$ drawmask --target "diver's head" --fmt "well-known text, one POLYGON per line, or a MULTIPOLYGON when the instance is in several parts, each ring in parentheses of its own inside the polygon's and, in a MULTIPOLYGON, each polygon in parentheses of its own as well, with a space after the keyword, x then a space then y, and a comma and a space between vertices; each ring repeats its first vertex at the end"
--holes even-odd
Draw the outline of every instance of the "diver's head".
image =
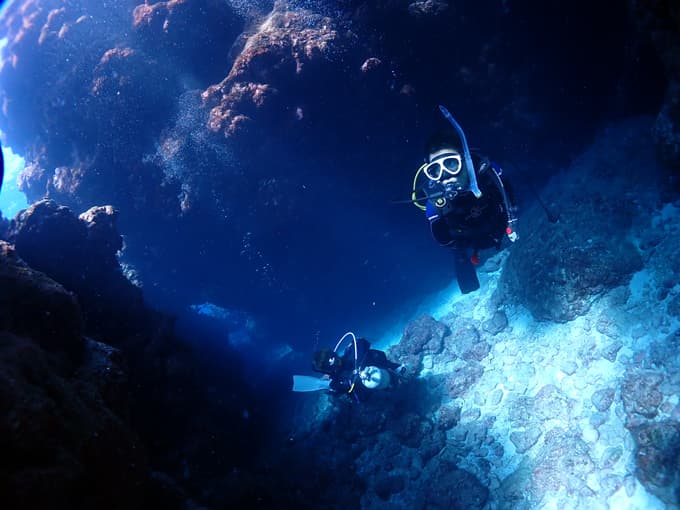
POLYGON ((468 173, 463 169, 464 163, 463 151, 458 136, 450 131, 445 131, 436 133, 429 138, 426 145, 426 163, 422 171, 431 183, 437 183, 454 191, 466 190, 469 184, 468 173))
POLYGON ((328 349, 323 349, 314 353, 312 363, 312 367, 314 371, 327 374, 333 374, 339 371, 342 364, 342 361, 336 352, 328 349))

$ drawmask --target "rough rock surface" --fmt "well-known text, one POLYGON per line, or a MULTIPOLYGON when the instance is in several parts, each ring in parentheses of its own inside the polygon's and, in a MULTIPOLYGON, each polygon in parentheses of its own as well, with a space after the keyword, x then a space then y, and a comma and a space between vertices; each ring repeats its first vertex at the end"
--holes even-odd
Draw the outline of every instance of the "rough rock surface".
POLYGON ((0 311, 0 432, 3 454, 0 460, 1 487, 6 506, 20 505, 29 508, 73 506, 80 507, 97 506, 103 508, 140 508, 147 490, 149 473, 145 450, 125 420, 127 410, 123 372, 112 349, 83 338, 83 323, 75 296, 44 274, 33 270, 20 259, 12 246, 0 240, 0 311))
POLYGON ((82 337, 82 322, 80 308, 74 295, 65 290, 60 284, 26 265, 18 256, 13 246, 4 241, 0 241, 0 331, 8 331, 34 339, 43 349, 66 356, 71 362, 78 363, 83 354, 84 344, 82 337))
POLYGON ((569 182, 560 181, 561 196, 551 206, 561 208, 559 223, 548 223, 540 212, 528 217, 522 228, 526 233, 516 244, 508 257, 500 287, 505 302, 512 301, 519 302, 528 308, 536 319, 560 322, 570 321, 588 312, 594 299, 614 288, 627 283, 635 272, 642 268, 642 256, 627 234, 632 224, 634 215, 641 209, 654 206, 648 195, 655 189, 655 183, 648 173, 634 172, 635 168, 643 167, 654 159, 648 151, 653 146, 649 133, 639 127, 646 120, 640 119, 602 133, 587 154, 571 166, 569 182), (626 149, 633 141, 646 149, 630 159, 626 149), (631 194, 631 200, 621 201, 621 191, 631 194), (600 152, 599 147, 608 147, 606 154, 600 152), (621 172, 622 167, 630 168, 628 173, 621 172))
POLYGON ((20 505, 27 508, 58 507, 142 508, 149 472, 144 448, 129 427, 105 405, 96 387, 79 380, 67 378, 55 371, 49 359, 41 349, 29 339, 2 332, 0 337, 0 405, 3 410, 0 421, 3 451, 0 470, 3 474, 0 484, 5 502, 10 507, 20 505))
POLYGON ((123 278, 115 256, 122 243, 115 226, 115 210, 108 206, 93 208, 78 218, 67 209, 51 201, 40 201, 12 221, 11 236, 18 246, 0 240, 0 401, 3 454, 0 465, 2 491, 11 507, 18 501, 28 508, 71 506, 75 508, 144 508, 150 500, 175 509, 192 502, 186 491, 198 478, 205 487, 214 467, 208 460, 217 447, 222 462, 243 465, 244 451, 233 440, 232 433, 244 438, 255 432, 243 417, 244 401, 254 402, 245 388, 228 403, 209 395, 204 385, 226 387, 242 385, 239 365, 224 347, 219 354, 191 347, 173 334, 172 319, 146 308, 138 289, 123 278), (201 472, 188 474, 178 458, 205 466, 201 472), (36 271, 19 257, 24 254, 45 272, 36 271), (202 374, 201 383, 195 379, 196 371, 202 374))
POLYGON ((408 325, 405 330, 401 341, 390 349, 390 356, 401 359, 407 365, 407 369, 412 373, 416 373, 420 371, 424 356, 428 355, 439 354, 442 350, 444 346, 444 339, 448 332, 447 327, 430 316, 423 315, 408 325))
POLYGON ((658 496, 661 500, 670 505, 677 505, 680 500, 680 494, 679 490, 680 484, 680 425, 676 422, 663 421, 655 423, 648 423, 635 428, 631 431, 637 446, 636 462, 637 474, 643 484, 654 494, 658 496))
POLYGON ((663 400, 663 396, 659 389, 659 387, 663 381, 663 375, 657 372, 647 371, 632 371, 626 375, 621 390, 621 395, 626 412, 629 416, 640 415, 646 418, 653 418, 657 416, 659 407, 663 400))
POLYGON ((92 333, 98 328, 102 331, 125 330, 125 323, 116 318, 117 314, 124 316, 134 325, 137 317, 145 312, 141 291, 129 282, 123 274, 117 259, 117 253, 122 247, 122 239, 116 228, 117 211, 109 206, 92 208, 78 218, 67 208, 51 200, 42 200, 32 205, 13 220, 7 237, 13 243, 23 259, 34 268, 49 274, 68 289, 80 297, 79 302, 92 333), (77 274, 72 271, 74 266, 78 268, 77 274))
POLYGON ((333 60, 345 45, 335 20, 307 10, 288 11, 283 2, 279 2, 258 30, 247 39, 241 52, 235 60, 230 72, 221 83, 211 86, 202 93, 204 105, 210 110, 208 124, 210 130, 227 136, 233 136, 251 124, 259 109, 266 108, 281 88, 286 91, 286 101, 297 101, 301 92, 294 91, 300 83, 320 81, 321 76, 334 71, 333 60))

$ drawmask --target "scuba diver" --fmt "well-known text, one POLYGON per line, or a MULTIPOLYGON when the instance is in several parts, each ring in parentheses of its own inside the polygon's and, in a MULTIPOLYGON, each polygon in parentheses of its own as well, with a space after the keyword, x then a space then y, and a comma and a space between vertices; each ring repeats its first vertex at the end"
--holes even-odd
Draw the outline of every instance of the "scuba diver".
POLYGON ((399 378, 405 371, 405 366, 388 360, 385 352, 371 348, 370 342, 363 338, 358 338, 351 332, 347 332, 338 342, 333 350, 325 349, 315 352, 312 361, 312 369, 316 372, 324 374, 322 378, 309 376, 294 375, 293 391, 300 392, 314 391, 328 389, 337 394, 350 396, 360 402, 366 400, 371 392, 388 388, 398 384, 399 378), (348 337, 352 339, 340 356, 339 349, 348 337))
POLYGON ((479 251, 490 248, 500 250, 504 236, 511 242, 517 241, 515 206, 508 184, 501 178, 502 170, 496 163, 478 154, 471 154, 463 131, 445 107, 439 106, 441 112, 456 131, 435 133, 427 142, 425 163, 419 167, 414 178, 411 202, 426 213, 434 239, 442 246, 450 247, 454 254, 456 276, 461 292, 465 294, 477 290, 480 286, 475 267, 479 262, 479 251))

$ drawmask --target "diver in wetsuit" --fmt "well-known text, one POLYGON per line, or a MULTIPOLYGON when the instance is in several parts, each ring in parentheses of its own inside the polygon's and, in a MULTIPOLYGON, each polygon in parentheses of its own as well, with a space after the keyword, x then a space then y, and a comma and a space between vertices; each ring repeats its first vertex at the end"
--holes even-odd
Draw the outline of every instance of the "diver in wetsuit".
POLYGON ((358 338, 351 332, 347 332, 340 340, 333 349, 323 349, 315 352, 312 361, 312 369, 316 372, 324 374, 321 378, 302 375, 293 375, 293 391, 302 392, 325 390, 330 390, 337 395, 347 395, 360 402, 366 400, 372 392, 392 387, 398 384, 406 369, 405 365, 400 365, 387 359, 385 352, 377 349, 372 349, 369 341, 363 338, 358 338), (341 355, 339 349, 346 345, 341 355))
POLYGON ((425 211, 434 239, 440 244, 453 249, 457 279, 461 292, 465 294, 478 289, 479 285, 475 267, 479 262, 479 251, 490 248, 500 249, 504 236, 513 242, 517 239, 514 201, 507 182, 502 179, 502 168, 484 156, 470 153, 463 131, 447 110, 440 105, 441 111, 456 131, 434 134, 428 142, 426 149, 426 161, 418 170, 414 179, 412 197, 414 204, 425 211))

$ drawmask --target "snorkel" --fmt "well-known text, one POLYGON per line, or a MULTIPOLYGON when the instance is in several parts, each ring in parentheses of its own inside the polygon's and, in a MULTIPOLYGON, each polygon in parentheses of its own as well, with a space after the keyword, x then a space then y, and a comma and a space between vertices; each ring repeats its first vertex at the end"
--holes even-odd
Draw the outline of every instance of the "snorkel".
POLYGON ((349 331, 342 336, 334 348, 333 352, 337 353, 339 348, 347 336, 351 336, 353 342, 354 350, 354 372, 356 373, 358 370, 358 352, 356 335, 353 332, 349 331))
POLYGON ((469 149, 464 132, 460 126, 447 109, 443 105, 439 105, 439 109, 444 116, 454 128, 460 137, 466 169, 470 181, 469 190, 473 193, 476 198, 480 198, 482 194, 478 186, 472 161, 469 149))

